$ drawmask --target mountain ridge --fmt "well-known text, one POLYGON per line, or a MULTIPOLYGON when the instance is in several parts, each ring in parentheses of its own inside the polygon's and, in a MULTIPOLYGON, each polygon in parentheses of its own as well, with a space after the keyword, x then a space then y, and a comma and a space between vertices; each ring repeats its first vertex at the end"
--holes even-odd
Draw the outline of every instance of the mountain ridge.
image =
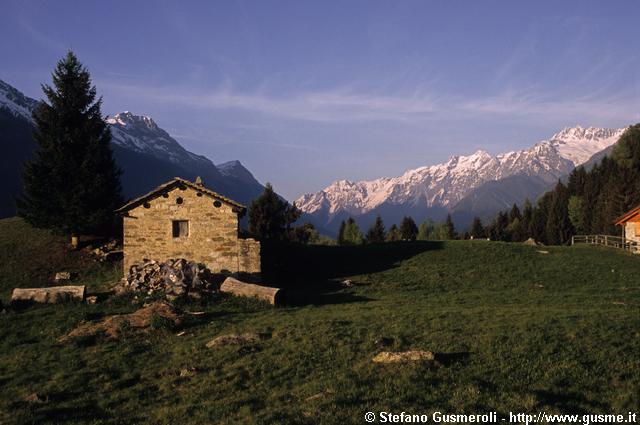
MULTIPOLYGON (((522 176, 507 183, 512 184, 517 181, 518 193, 535 193, 546 184, 551 184, 600 151, 615 143, 625 128, 619 129, 575 126, 567 127, 556 133, 549 139, 540 141, 527 149, 502 153, 494 156, 483 150, 479 150, 469 156, 457 155, 442 163, 408 170, 398 177, 382 177, 378 179, 361 181, 337 180, 321 191, 304 195, 297 199, 296 204, 302 211, 314 217, 317 224, 330 228, 337 227, 337 217, 346 215, 363 216, 383 207, 387 210, 392 206, 416 207, 421 206, 425 209, 440 207, 452 213, 469 193, 488 182, 497 182, 512 176, 522 176), (531 183, 531 188, 525 188, 527 177, 531 183)), ((499 186, 493 185, 492 190, 502 190, 499 186)))
MULTIPOLYGON (((239 161, 232 161, 222 164, 224 173, 207 157, 190 152, 160 127, 151 117, 125 111, 105 118, 112 134, 112 148, 117 165, 123 170, 122 181, 123 195, 128 198, 134 198, 177 176, 193 180, 199 175, 210 188, 246 205, 263 191, 264 187, 254 177, 239 161)), ((6 184, 0 191, 0 217, 15 215, 15 197, 19 195, 21 186, 20 177, 22 165, 30 156, 36 146, 32 136, 34 125, 32 113, 38 103, 0 79, 0 145, 6 154, 0 160, 2 167, 0 176, 6 184)))

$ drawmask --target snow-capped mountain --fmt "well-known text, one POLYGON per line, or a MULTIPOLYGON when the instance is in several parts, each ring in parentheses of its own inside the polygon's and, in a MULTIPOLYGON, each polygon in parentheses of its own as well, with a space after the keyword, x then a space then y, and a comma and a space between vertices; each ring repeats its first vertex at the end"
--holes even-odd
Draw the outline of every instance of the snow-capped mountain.
POLYGON ((106 118, 106 122, 110 125, 112 136, 112 143, 135 152, 148 154, 160 159, 167 160, 176 164, 183 164, 193 162, 197 162, 203 164, 211 164, 209 160, 202 156, 197 155, 190 152, 185 149, 164 130, 159 127, 151 117, 140 115, 135 115, 127 111, 106 118))
POLYGON ((397 206, 430 208, 439 207, 450 210, 470 192, 487 182, 500 180, 515 175, 528 176, 540 181, 551 183, 566 174, 598 152, 615 143, 625 129, 585 128, 579 126, 564 129, 547 140, 542 141, 528 149, 500 154, 495 156, 480 150, 468 156, 453 156, 445 163, 408 170, 402 176, 355 182, 344 180, 336 181, 320 192, 303 195, 295 203, 304 212, 323 219, 323 225, 329 225, 335 216, 351 215, 356 216, 366 214, 383 207, 397 206))
POLYGON ((595 128, 595 127, 584 128, 577 126, 570 128, 566 128, 553 136, 548 142, 562 157, 571 160, 575 166, 580 165, 587 161, 595 154, 614 144, 626 129, 595 128))
MULTIPOLYGON (((220 169, 208 158, 189 152, 148 116, 138 116, 126 111, 105 119, 112 133, 112 148, 116 162, 123 171, 122 182, 124 195, 129 198, 138 196, 176 176, 193 180, 199 175, 208 187, 247 205, 262 192, 263 187, 239 161, 233 161, 220 165, 220 169)), ((0 80, 0 144, 3 154, 0 158, 0 178, 5 183, 0 189, 0 218, 15 215, 15 198, 21 191, 20 176, 22 165, 31 155, 36 146, 32 137, 34 126, 32 113, 39 102, 26 96, 10 85, 0 80)))
POLYGON ((13 87, 1 80, 0 81, 0 108, 13 114, 14 116, 22 118, 32 123, 32 113, 35 109, 38 103, 37 101, 28 97, 13 87))

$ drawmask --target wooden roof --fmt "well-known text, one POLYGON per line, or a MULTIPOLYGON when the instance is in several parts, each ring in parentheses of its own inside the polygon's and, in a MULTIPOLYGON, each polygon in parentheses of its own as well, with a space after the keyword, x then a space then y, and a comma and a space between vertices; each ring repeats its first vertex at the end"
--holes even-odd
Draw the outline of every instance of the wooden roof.
POLYGON ((637 215, 640 214, 640 205, 638 205, 626 213, 615 220, 615 225, 622 225, 637 215))
POLYGON ((241 204, 215 192, 205 187, 198 178, 195 183, 179 177, 175 177, 172 180, 159 186, 150 192, 127 203, 127 204, 116 210, 116 213, 122 214, 127 212, 161 195, 181 186, 190 188, 210 197, 225 203, 229 205, 233 208, 234 212, 242 214, 246 211, 246 207, 241 204))

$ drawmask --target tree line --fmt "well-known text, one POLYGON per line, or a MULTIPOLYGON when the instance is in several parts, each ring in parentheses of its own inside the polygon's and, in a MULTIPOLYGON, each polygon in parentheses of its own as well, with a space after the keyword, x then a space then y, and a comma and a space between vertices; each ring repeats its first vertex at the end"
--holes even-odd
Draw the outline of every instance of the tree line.
POLYGON ((340 225, 336 241, 338 245, 357 245, 365 243, 377 243, 401 241, 430 240, 442 240, 455 239, 458 237, 452 220, 450 215, 448 215, 446 221, 441 223, 437 223, 430 219, 426 220, 418 227, 412 217, 405 216, 399 226, 393 223, 387 231, 380 215, 377 215, 375 221, 364 234, 362 232, 356 222, 352 217, 342 221, 340 225))
POLYGON ((552 190, 547 192, 533 205, 527 200, 521 209, 515 204, 508 210, 499 212, 490 224, 485 229, 477 216, 473 222, 470 233, 495 240, 520 242, 530 238, 548 245, 559 245, 568 243, 575 234, 600 234, 619 235, 620 231, 614 224, 615 219, 640 203, 640 123, 628 128, 615 145, 610 155, 606 156, 589 171, 582 166, 573 169, 565 183, 560 180, 552 190))

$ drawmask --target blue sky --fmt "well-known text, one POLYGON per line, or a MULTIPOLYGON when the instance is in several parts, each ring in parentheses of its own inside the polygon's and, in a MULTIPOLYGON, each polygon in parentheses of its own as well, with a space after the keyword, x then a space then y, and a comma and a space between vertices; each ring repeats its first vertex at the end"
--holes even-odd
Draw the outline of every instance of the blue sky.
POLYGON ((50 73, 57 60, 71 47, 90 70, 104 102, 103 113, 110 114, 125 110, 150 116, 186 147, 217 162, 240 159, 261 182, 271 181, 278 192, 292 200, 303 193, 319 190, 337 179, 360 179, 397 175, 410 168, 442 162, 454 154, 469 154, 480 148, 495 153, 527 147, 566 126, 623 126, 640 121, 640 1, 381 1, 184 1, 4 1, 0 31, 0 77, 32 97, 41 98, 39 84, 50 81, 50 73))

